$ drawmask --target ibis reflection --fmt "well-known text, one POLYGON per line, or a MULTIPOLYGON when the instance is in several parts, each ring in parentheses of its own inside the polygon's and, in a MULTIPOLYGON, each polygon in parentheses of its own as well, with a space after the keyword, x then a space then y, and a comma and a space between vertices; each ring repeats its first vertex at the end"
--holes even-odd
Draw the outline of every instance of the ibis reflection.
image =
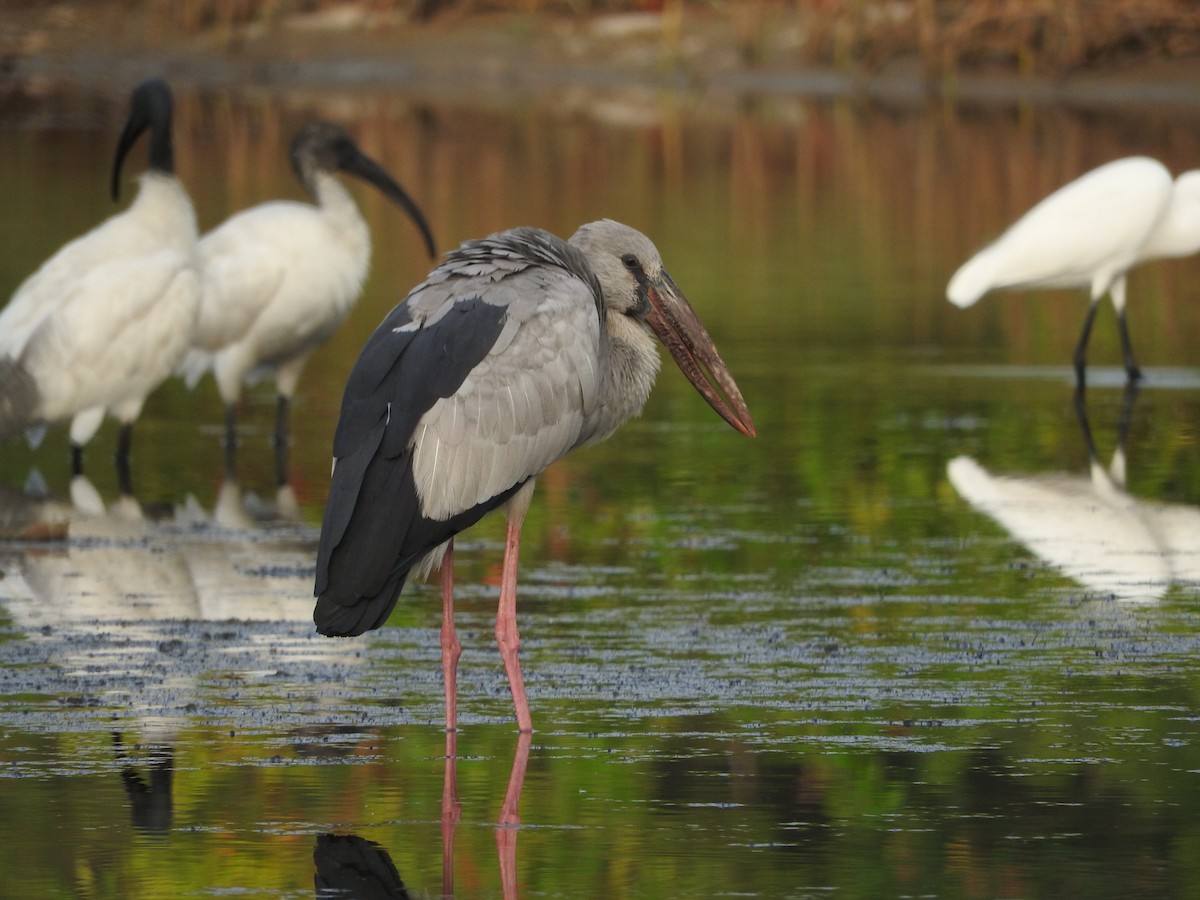
MULTIPOLYGON (((171 829, 174 748, 182 722, 218 709, 237 718, 238 708, 227 701, 230 689, 251 697, 257 690, 278 696, 282 683, 305 686, 295 694, 307 713, 317 716, 362 658, 355 645, 320 638, 312 627, 312 579, 315 532, 297 523, 295 494, 285 485, 266 499, 244 493, 235 481, 223 484, 210 511, 191 497, 176 506, 146 507, 128 492, 107 503, 84 475, 73 478, 67 497, 49 497, 34 477, 29 490, 0 492, 0 528, 25 539, 0 543, 0 605, 15 629, 48 646, 45 693, 86 697, 100 719, 115 722, 112 741, 134 828, 145 833, 164 833, 171 829)), ((338 728, 322 723, 311 728, 338 728)))
POLYGON ((1151 601, 1161 599, 1173 584, 1200 582, 1200 507, 1141 499, 1126 491, 1126 444, 1137 388, 1133 383, 1125 389, 1116 448, 1108 467, 1100 460, 1092 434, 1083 393, 1076 393, 1076 411, 1089 459, 1089 475, 1058 473, 1027 476, 993 475, 971 457, 959 456, 948 463, 948 477, 954 487, 972 506, 991 517, 1038 557, 1090 591, 1122 600, 1151 601))
POLYGON ((148 510, 128 492, 106 504, 87 477, 78 474, 71 480, 69 500, 9 491, 0 501, 0 516, 9 531, 42 540, 6 544, 4 550, 6 581, 1 600, 19 627, 30 633, 46 627, 71 629, 83 623, 114 622, 129 627, 160 620, 271 622, 311 622, 313 536, 292 525, 298 518, 295 496, 290 487, 281 487, 271 502, 245 496, 236 482, 224 482, 210 513, 190 497, 174 509, 148 510))

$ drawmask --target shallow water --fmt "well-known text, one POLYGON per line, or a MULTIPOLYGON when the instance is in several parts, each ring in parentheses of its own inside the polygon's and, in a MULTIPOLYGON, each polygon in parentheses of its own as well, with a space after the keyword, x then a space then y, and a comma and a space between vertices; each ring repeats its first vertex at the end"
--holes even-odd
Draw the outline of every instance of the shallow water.
MULTIPOLYGON (((564 460, 543 477, 525 531, 519 620, 535 735, 519 740, 492 630, 503 523, 484 522, 458 544, 461 730, 450 747, 442 723, 436 588, 414 585, 386 628, 359 640, 322 640, 311 631, 313 557, 341 385, 365 336, 426 268, 410 224, 377 197, 356 188, 377 240, 374 271, 358 309, 301 380, 289 489, 274 490, 268 385, 247 400, 236 482, 223 476, 220 405, 210 381, 193 395, 174 382, 154 395, 135 431, 134 498, 117 496, 111 425, 89 447, 86 480, 71 481, 61 428, 38 449, 0 447, 6 529, 47 521, 67 538, 5 543, 0 584, 0 839, 12 861, 3 893, 19 896, 402 896, 527 897, 1094 896, 1195 893, 1199 805, 1200 369, 1195 260, 1155 264, 1131 279, 1131 329, 1148 382, 1126 396, 1110 311, 1099 317, 1084 421, 1079 420, 1068 362, 1084 307, 1075 293, 995 296, 964 312, 942 300, 945 280, 961 260, 1052 187, 1110 157, 1145 151, 1180 169, 1198 157, 1194 110, 897 109, 846 101, 615 96, 497 111, 377 89, 335 94, 181 93, 178 165, 207 228, 233 209, 296 192, 282 158, 290 133, 312 115, 342 120, 423 204, 442 247, 517 222, 567 232, 603 214, 645 229, 712 332, 752 406, 761 437, 749 442, 726 428, 668 365, 645 413, 606 444, 564 460), (354 858, 379 884, 337 891, 354 858)), ((111 211, 104 187, 124 99, 80 93, 9 100, 2 152, 0 289, 9 293, 49 252, 111 211)))

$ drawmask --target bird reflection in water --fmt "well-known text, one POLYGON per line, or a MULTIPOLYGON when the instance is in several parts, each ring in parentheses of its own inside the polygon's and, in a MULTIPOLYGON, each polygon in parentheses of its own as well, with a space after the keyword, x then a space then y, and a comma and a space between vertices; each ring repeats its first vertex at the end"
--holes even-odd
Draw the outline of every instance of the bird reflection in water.
POLYGON ((272 693, 284 678, 308 686, 306 696, 324 703, 320 685, 340 685, 358 662, 354 651, 314 637, 310 625, 311 534, 285 524, 264 528, 264 517, 277 524, 291 493, 258 503, 230 483, 224 486, 210 515, 192 499, 176 508, 144 505, 128 493, 106 503, 91 482, 81 475, 72 479, 69 498, 11 490, 0 492, 0 525, 6 535, 22 534, 25 539, 0 544, 0 568, 4 572, 0 601, 14 628, 25 633, 50 665, 32 667, 31 692, 48 696, 96 698, 96 715, 121 722, 112 743, 136 830, 155 833, 170 830, 173 756, 180 724, 194 717, 196 708, 227 710, 223 685, 231 680, 247 691, 263 684, 272 693))
POLYGON ((352 834, 323 834, 318 836, 313 856, 315 866, 314 887, 318 898, 352 898, 356 900, 390 900, 410 897, 395 866, 386 850, 376 843, 352 834))
POLYGON ((506 900, 513 900, 517 895, 516 843, 520 824, 519 803, 529 756, 531 734, 523 731, 519 736, 513 764, 496 834, 496 839, 503 894, 506 900))
POLYGON ((959 494, 974 507, 992 518, 1037 556, 1091 591, 1118 600, 1159 601, 1174 583, 1200 583, 1200 507, 1139 499, 1126 491, 1126 449, 1131 418, 1138 391, 1135 383, 1125 387, 1116 449, 1107 468, 1098 457, 1083 392, 1075 393, 1075 407, 1089 459, 1090 476, 1061 473, 1027 476, 992 475, 971 457, 959 456, 948 463, 948 478, 959 494))
MULTIPOLYGON (((507 788, 496 826, 495 836, 503 896, 507 900, 518 897, 517 862, 516 850, 520 823, 519 805, 529 758, 532 736, 532 732, 519 732, 507 788)), ((457 731, 447 731, 444 781, 442 803, 443 875, 442 896, 450 897, 454 896, 454 843, 456 827, 461 817, 461 804, 457 796, 457 731)))
POLYGON ((107 504, 85 475, 76 475, 70 482, 69 500, 51 496, 42 490, 6 491, 0 498, 0 531, 6 537, 43 542, 10 544, 4 554, 13 560, 7 574, 22 576, 8 581, 3 599, 16 624, 28 631, 47 626, 64 628, 95 621, 118 622, 133 629, 151 620, 308 622, 307 578, 311 567, 311 538, 293 526, 300 518, 292 487, 283 484, 271 500, 245 494, 236 482, 223 482, 210 513, 191 496, 177 506, 145 506, 127 492, 107 504))
MULTIPOLYGON (((320 898, 344 897, 371 900, 376 898, 406 898, 410 896, 386 850, 379 845, 353 834, 321 834, 317 838, 314 854, 316 896, 320 898)), ((532 736, 531 732, 520 732, 518 739, 505 796, 495 831, 499 872, 504 900, 515 900, 518 896, 517 859, 517 839, 520 825, 519 804, 529 757, 532 736)), ((457 731, 447 731, 441 818, 442 852, 442 887, 440 897, 449 898, 455 896, 454 873, 455 837, 462 810, 457 790, 457 731)))
POLYGON ((166 834, 171 830, 173 811, 173 800, 172 795, 174 752, 173 747, 156 745, 138 749, 145 754, 146 766, 144 775, 134 764, 119 732, 114 732, 112 736, 114 751, 117 759, 122 765, 120 778, 130 804, 130 811, 133 827, 138 831, 148 834, 166 834))

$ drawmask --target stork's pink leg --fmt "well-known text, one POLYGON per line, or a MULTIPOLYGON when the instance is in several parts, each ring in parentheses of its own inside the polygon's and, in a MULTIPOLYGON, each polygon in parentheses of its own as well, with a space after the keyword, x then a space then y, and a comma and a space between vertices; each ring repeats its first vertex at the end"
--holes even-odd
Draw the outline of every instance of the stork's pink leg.
POLYGON ((519 730, 524 733, 533 731, 518 655, 519 637, 516 621, 516 595, 520 537, 520 531, 524 516, 524 508, 516 515, 511 506, 506 531, 506 541, 500 597, 495 629, 495 634, 508 677, 515 707, 519 730))
POLYGON ((448 543, 440 568, 443 605, 443 620, 441 632, 442 664, 445 694, 446 729, 450 732, 456 731, 456 705, 457 665, 463 649, 455 631, 453 616, 453 538, 448 543))

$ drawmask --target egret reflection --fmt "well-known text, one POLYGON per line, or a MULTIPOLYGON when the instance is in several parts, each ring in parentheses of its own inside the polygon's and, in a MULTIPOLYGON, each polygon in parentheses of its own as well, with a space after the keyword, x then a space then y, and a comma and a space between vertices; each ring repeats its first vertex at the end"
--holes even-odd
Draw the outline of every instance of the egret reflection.
POLYGON ((1126 387, 1116 449, 1107 467, 1098 456, 1083 395, 1076 393, 1076 410, 1089 458, 1089 474, 1053 473, 1023 476, 993 474, 971 457, 959 456, 948 463, 947 471, 950 482, 964 499, 994 520, 1040 559, 1091 591, 1120 600, 1153 601, 1161 599, 1173 584, 1200 582, 1200 507, 1140 499, 1126 491, 1126 450, 1129 423, 1138 388, 1132 384, 1126 387))

